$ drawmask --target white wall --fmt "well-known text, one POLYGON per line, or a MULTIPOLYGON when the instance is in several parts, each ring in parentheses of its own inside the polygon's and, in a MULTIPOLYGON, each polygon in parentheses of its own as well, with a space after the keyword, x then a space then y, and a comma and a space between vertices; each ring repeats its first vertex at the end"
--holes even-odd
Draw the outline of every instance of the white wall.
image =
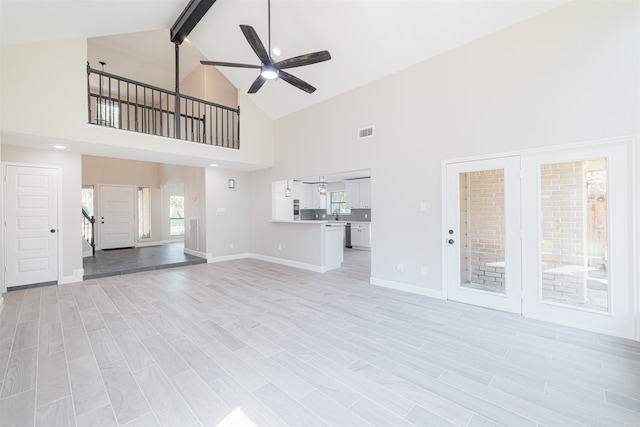
POLYGON ((249 173, 210 167, 205 169, 206 191, 206 220, 207 224, 206 237, 206 249, 208 260, 220 260, 246 256, 249 252, 250 245, 249 228, 250 195, 251 191, 249 173), (235 189, 228 189, 228 179, 235 179, 235 189))
POLYGON ((252 252, 270 256, 279 256, 272 243, 281 237, 267 221, 271 213, 270 182, 293 177, 370 168, 372 179, 373 228, 372 237, 372 279, 436 295, 442 288, 442 217, 441 161, 445 159, 557 145, 640 132, 639 62, 640 40, 637 2, 573 2, 528 21, 496 33, 298 113, 279 119, 275 125, 275 161, 273 170, 252 172, 252 207, 251 218, 252 252), (375 138, 356 141, 357 128, 375 125, 375 138), (420 202, 427 202, 427 212, 420 211, 420 202), (404 273, 395 270, 398 263, 404 264, 404 273), (420 275, 421 266, 427 267, 428 275, 420 275))
POLYGON ((1 161, 37 165, 56 166, 61 168, 61 196, 59 200, 62 206, 62 221, 60 229, 62 244, 62 250, 60 254, 62 258, 62 270, 59 274, 59 282, 65 282, 82 280, 82 243, 81 220, 81 156, 75 153, 53 150, 42 150, 6 145, 2 145, 1 161))

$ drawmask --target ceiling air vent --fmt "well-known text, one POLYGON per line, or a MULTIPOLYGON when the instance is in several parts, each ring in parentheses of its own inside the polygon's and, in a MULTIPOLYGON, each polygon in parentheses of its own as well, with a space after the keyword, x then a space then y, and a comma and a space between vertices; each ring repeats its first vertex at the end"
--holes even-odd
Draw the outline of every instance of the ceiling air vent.
POLYGON ((374 128, 375 127, 371 126, 370 127, 362 128, 358 130, 358 139, 368 138, 374 136, 374 128))

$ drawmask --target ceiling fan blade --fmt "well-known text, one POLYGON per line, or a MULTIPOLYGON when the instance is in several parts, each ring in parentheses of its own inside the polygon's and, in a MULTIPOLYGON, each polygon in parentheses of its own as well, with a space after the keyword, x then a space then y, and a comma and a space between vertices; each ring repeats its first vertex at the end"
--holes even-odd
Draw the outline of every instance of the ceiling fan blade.
POLYGON ((263 44, 260 39, 255 30, 252 26, 244 25, 239 25, 248 42, 260 60, 264 64, 271 64, 271 60, 263 44))
POLYGON ((248 93, 251 94, 255 93, 263 86, 267 79, 266 79, 260 75, 259 75, 248 90, 248 93))
POLYGON ((214 61, 207 61, 203 60, 199 62, 204 65, 223 66, 227 67, 248 68, 256 68, 258 69, 262 67, 260 65, 244 64, 226 62, 214 61))
POLYGON ((289 83, 297 88, 302 90, 308 93, 312 93, 317 89, 304 81, 292 75, 281 70, 279 73, 279 78, 289 83))
POLYGON ((328 51, 324 50, 294 57, 277 62, 273 65, 280 69, 284 69, 298 67, 317 63, 329 60, 331 59, 331 55, 328 51))

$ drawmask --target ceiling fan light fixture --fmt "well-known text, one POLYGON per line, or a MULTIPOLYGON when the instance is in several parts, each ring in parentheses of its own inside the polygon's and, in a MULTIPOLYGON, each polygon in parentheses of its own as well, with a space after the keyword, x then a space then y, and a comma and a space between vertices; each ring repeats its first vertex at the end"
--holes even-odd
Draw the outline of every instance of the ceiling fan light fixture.
POLYGON ((266 79, 271 80, 277 79, 279 75, 279 70, 275 67, 274 66, 269 64, 266 64, 262 66, 261 72, 261 76, 266 79))

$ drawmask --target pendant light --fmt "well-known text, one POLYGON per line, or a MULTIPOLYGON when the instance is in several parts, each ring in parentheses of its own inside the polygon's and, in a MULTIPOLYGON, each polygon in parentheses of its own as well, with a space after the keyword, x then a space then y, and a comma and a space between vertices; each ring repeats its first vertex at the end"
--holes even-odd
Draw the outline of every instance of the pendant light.
POLYGON ((289 180, 287 180, 287 186, 284 192, 285 197, 291 197, 292 195, 292 191, 289 185, 289 180))
POLYGON ((318 192, 322 195, 325 195, 326 193, 326 184, 324 180, 324 178, 323 176, 319 178, 318 192))

